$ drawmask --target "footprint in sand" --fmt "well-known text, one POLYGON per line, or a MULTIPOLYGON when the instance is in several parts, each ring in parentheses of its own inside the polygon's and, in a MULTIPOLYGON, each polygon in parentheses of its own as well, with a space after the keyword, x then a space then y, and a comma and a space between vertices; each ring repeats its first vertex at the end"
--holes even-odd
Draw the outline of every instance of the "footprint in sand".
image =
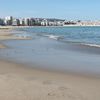
POLYGON ((64 86, 60 86, 60 87, 57 88, 59 89, 55 89, 47 94, 47 95, 50 99, 51 97, 54 98, 58 98, 58 100, 61 99, 65 99, 63 98, 70 100, 88 100, 81 95, 81 94, 74 91, 69 88, 64 86))
POLYGON ((70 99, 75 100, 87 100, 87 99, 83 97, 80 93, 78 93, 70 88, 63 86, 59 87, 58 86, 58 90, 62 93, 62 95, 70 99))
POLYGON ((45 85, 49 85, 53 83, 49 80, 45 80, 47 81, 43 81, 44 86, 45 85))
POLYGON ((48 93, 48 96, 56 96, 56 94, 52 92, 48 93))
POLYGON ((86 98, 84 99, 83 96, 75 94, 76 93, 72 94, 74 93, 70 94, 72 93, 66 93, 57 91, 53 92, 55 91, 51 92, 49 92, 48 95, 48 97, 57 98, 59 99, 57 100, 61 100, 61 98, 64 99, 64 98, 69 100, 88 100, 86 98))
POLYGON ((58 98, 58 100, 61 98, 65 97, 65 94, 56 90, 54 91, 52 91, 47 94, 48 97, 57 98, 58 98))
POLYGON ((70 89, 70 88, 63 86, 59 87, 58 86, 58 90, 65 91, 70 89))

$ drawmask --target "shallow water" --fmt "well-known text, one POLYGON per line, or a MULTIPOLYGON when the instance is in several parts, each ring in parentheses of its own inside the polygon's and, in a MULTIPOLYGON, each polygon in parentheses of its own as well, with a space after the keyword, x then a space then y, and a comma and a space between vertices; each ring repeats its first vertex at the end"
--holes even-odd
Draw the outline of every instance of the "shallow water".
MULTIPOLYGON (((60 33, 56 34, 54 30, 58 31, 58 32, 62 30, 63 32, 63 29, 67 31, 68 30, 72 31, 72 28, 74 31, 74 28, 72 27, 67 28, 67 30, 64 28, 56 28, 36 27, 34 28, 17 29, 16 34, 21 36, 21 34, 23 35, 24 33, 29 35, 34 39, 30 40, 11 40, 3 41, 5 44, 9 46, 9 48, 0 50, 0 56, 9 60, 31 65, 32 66, 36 65, 39 67, 37 68, 42 68, 58 70, 63 71, 70 71, 80 73, 87 73, 98 74, 100 77, 100 48, 83 45, 80 44, 80 41, 78 44, 75 40, 75 42, 63 42, 63 38, 57 39, 53 38, 49 38, 46 36, 43 35, 53 35, 52 31, 53 32, 57 35, 55 36, 61 36, 64 34, 60 33), (48 30, 48 33, 45 32, 48 30), (50 32, 52 33, 49 33, 50 32)), ((90 27, 89 26, 89 30, 92 29, 91 32, 94 32, 94 30, 100 30, 100 28, 97 27, 97 29, 90 27)), ((83 28, 82 26, 82 29, 82 30, 79 28, 76 30, 81 30, 82 32, 83 28)), ((74 34, 75 31, 71 34, 74 34)), ((86 30, 87 32, 87 28, 86 26, 86 30)), ((74 41, 74 39, 72 40, 74 41)), ((84 35, 84 32, 83 33, 84 35)), ((98 42, 99 44, 99 41, 98 42)))

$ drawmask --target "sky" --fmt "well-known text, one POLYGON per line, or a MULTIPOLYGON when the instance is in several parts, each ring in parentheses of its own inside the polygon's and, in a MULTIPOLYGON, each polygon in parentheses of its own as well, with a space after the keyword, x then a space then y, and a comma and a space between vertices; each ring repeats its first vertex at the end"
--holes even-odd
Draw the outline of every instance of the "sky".
POLYGON ((100 0, 0 0, 0 17, 10 16, 11 15, 15 17, 37 17, 41 18, 39 17, 48 18, 58 18, 72 20, 100 20, 100 0))

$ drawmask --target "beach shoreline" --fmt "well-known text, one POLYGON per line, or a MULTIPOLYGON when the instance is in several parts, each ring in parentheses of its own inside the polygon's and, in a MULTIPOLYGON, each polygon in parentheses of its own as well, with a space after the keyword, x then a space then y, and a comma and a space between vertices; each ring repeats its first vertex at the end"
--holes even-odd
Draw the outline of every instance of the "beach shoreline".
MULTIPOLYGON (((4 59, 0 58, 0 99, 3 100, 68 100, 99 100, 100 98, 100 78, 96 77, 78 74, 70 73, 65 73, 57 71, 42 69, 36 68, 36 67, 35 63, 32 68, 31 65, 18 63, 18 62, 11 61, 8 59, 4 59)), ((7 31, 7 29, 2 30, 1 32, 0 39, 0 49, 6 49, 5 47, 9 46, 10 45, 5 46, 5 44, 3 44, 2 40, 12 40, 14 39, 10 33, 12 31, 7 31), (4 31, 5 30, 5 34, 2 34, 4 31), (9 36, 9 39, 8 38, 9 36)), ((19 40, 19 38, 15 38, 18 40, 19 40)))
MULTIPOLYGON (((27 42, 28 38, 20 37, 22 38, 17 37, 13 37, 12 35, 12 31, 13 29, 13 33, 18 34, 23 34, 23 31, 18 31, 15 29, 9 28, 11 29, 6 29, 0 30, 0 45, 2 58, 5 60, 13 61, 14 63, 18 62, 17 63, 27 64, 27 66, 29 65, 34 68, 33 65, 36 64, 35 67, 37 64, 37 68, 49 70, 62 72, 63 73, 69 73, 86 76, 93 77, 100 77, 98 70, 97 69, 94 73, 93 69, 92 70, 90 69, 92 71, 87 70, 86 68, 84 69, 85 66, 89 68, 90 66, 88 63, 87 65, 82 62, 86 61, 84 59, 83 61, 76 58, 77 55, 79 59, 80 57, 81 59, 87 57, 85 58, 91 59, 91 56, 94 59, 96 58, 98 64, 98 60, 97 58, 100 53, 99 47, 93 45, 92 47, 87 45, 74 43, 72 42, 66 43, 66 44, 62 42, 62 43, 59 44, 59 42, 44 38, 44 37, 40 39, 33 39, 32 41, 28 41, 27 42), (28 56, 37 53, 37 55, 34 55, 33 61, 30 58, 32 57, 29 57, 30 60, 26 59, 24 59, 28 57, 25 56, 23 59, 23 54, 22 56, 23 61, 19 61, 19 60, 15 58, 18 57, 19 53, 22 52, 20 55, 24 53, 23 52, 23 49, 21 51, 20 47, 21 48, 25 48, 29 46, 33 49, 29 49, 31 50, 28 56), (48 53, 49 57, 47 56, 46 56, 48 59, 47 62, 45 62, 41 59, 40 59, 41 57, 40 56, 37 60, 36 58, 38 57, 38 53, 43 54, 45 59, 45 55, 44 53, 48 53), (45 50, 44 52, 38 52, 38 50, 37 46, 41 46, 41 47, 41 51, 45 50), (51 45, 53 44, 52 48, 50 47, 51 50, 49 52, 49 47, 47 47, 45 46, 50 44, 51 45), (61 61, 63 65, 59 66, 58 61, 61 61), (76 63, 76 65, 74 64, 68 63, 72 61, 72 59, 74 63, 76 63), (56 55, 58 58, 56 61, 55 53, 58 52, 56 55), (28 42, 30 43, 27 45, 22 45, 26 43, 28 42), (13 59, 10 59, 10 55, 12 55, 13 59), (61 55, 63 56, 63 61, 61 58, 60 55, 61 55), (48 58, 50 58, 50 57, 54 59, 55 58, 54 62, 53 60, 48 58), (51 63, 55 63, 56 67, 52 67, 55 66, 51 63), (82 67, 77 67, 77 65, 83 67, 83 69, 80 68, 82 67), (70 66, 68 70, 66 67, 66 66, 70 66), (53 54, 51 57, 49 54, 49 53, 53 54), (16 49, 16 43, 18 47, 16 49), (69 61, 65 61, 64 59, 66 59, 69 61), (23 40, 26 40, 26 42, 24 41, 23 43, 23 40), (68 57, 63 55, 68 55, 68 57), (75 69, 76 67, 78 70, 78 71, 75 69), (16 50, 18 49, 19 47, 19 50, 19 51, 16 50), (74 59, 73 54, 75 57, 75 59, 74 59), (52 60, 50 61, 52 62, 48 62, 48 61, 52 60), (33 63, 29 63, 29 62, 33 62, 33 63), (12 49, 8 48, 11 47, 12 49), (15 46, 13 48, 14 44, 15 46), (77 61, 79 61, 78 62, 74 62, 77 61), (62 68, 59 67, 63 66, 62 67, 62 68), (8 50, 7 52, 5 51, 8 50), (9 43, 10 41, 10 45, 9 43), (36 48, 36 52, 35 50, 36 48), (61 53, 60 51, 61 49, 61 53), (13 56, 12 54, 13 52, 13 56), (71 59, 69 59, 70 57, 71 59), (42 64, 41 62, 42 60, 42 64), (79 63, 81 62, 83 63, 79 63), (18 41, 15 41, 16 40, 18 41), (20 40, 22 41, 19 41, 20 40), (43 47, 43 50, 42 49, 43 47), (2 50, 3 49, 5 50, 2 50), (46 67, 43 67, 44 66, 46 67)), ((87 59, 86 62, 91 62, 88 60, 87 59)), ((25 53, 29 51, 25 51, 24 54, 25 55, 25 53)), ((92 60, 94 62, 96 62, 96 60, 92 60)), ((92 69, 93 67, 92 65, 92 69)), ((20 58, 19 59, 21 60, 20 58)))
POLYGON ((69 27, 100 27, 100 25, 66 25, 64 26, 0 26, 0 30, 6 29, 9 30, 7 29, 12 30, 18 28, 31 28, 34 27, 32 28, 37 27, 63 27, 61 28, 66 27, 66 28, 69 27))
POLYGON ((11 32, 15 29, 15 27, 9 26, 5 26, 3 27, 4 26, 0 27, 0 48, 6 48, 7 46, 2 43, 2 41, 7 40, 28 40, 33 38, 30 37, 23 37, 13 36, 15 35, 11 32))

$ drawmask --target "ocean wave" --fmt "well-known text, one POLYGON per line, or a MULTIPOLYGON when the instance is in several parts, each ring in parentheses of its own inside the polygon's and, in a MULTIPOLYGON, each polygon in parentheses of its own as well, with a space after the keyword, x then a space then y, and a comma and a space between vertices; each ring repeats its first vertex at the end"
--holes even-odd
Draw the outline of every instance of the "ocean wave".
POLYGON ((100 48, 100 44, 88 43, 75 41, 67 40, 61 40, 61 42, 68 43, 75 45, 79 45, 91 47, 100 48))
POLYGON ((84 43, 81 43, 81 45, 83 45, 91 47, 95 47, 100 48, 100 45, 96 44, 90 44, 86 43, 88 44, 84 43))
POLYGON ((45 37, 51 38, 49 39, 59 40, 65 38, 63 36, 51 35, 42 35, 45 37))

